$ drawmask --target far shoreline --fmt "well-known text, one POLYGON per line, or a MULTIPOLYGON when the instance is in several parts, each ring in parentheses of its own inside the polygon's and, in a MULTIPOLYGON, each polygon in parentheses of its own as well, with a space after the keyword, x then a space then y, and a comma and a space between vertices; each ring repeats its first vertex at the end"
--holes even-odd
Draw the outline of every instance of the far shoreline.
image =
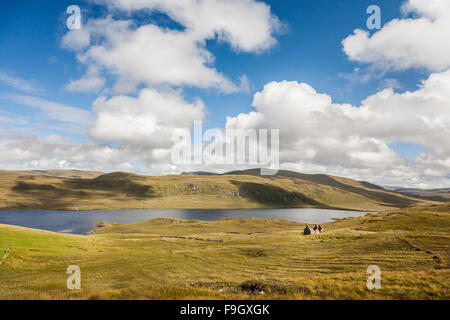
POLYGON ((9 225, 17 225, 61 233, 67 233, 62 230, 72 230, 68 233, 77 234, 86 234, 97 229, 99 223, 130 224, 149 220, 162 219, 173 219, 183 221, 218 221, 232 219, 240 219, 244 221, 255 219, 275 220, 305 224, 322 224, 337 221, 351 217, 365 216, 371 213, 367 211, 349 210, 336 210, 320 208, 302 207, 304 208, 264 208, 242 209, 128 209, 82 211, 42 210, 0 210, 0 222, 9 225))
POLYGON ((272 207, 215 207, 207 208, 185 207, 171 207, 157 208, 153 207, 145 208, 135 208, 131 207, 127 208, 111 208, 83 209, 59 208, 55 209, 55 208, 28 207, 24 208, 16 207, 12 207, 0 208, 0 212, 3 211, 49 211, 72 212, 102 211, 136 210, 196 210, 200 211, 219 210, 243 210, 286 209, 310 209, 333 210, 346 211, 363 212, 372 213, 383 212, 389 210, 396 210, 402 208, 396 207, 391 207, 384 209, 364 209, 352 208, 332 207, 322 206, 318 207, 298 206, 293 207, 279 206, 281 207, 276 206, 272 207))

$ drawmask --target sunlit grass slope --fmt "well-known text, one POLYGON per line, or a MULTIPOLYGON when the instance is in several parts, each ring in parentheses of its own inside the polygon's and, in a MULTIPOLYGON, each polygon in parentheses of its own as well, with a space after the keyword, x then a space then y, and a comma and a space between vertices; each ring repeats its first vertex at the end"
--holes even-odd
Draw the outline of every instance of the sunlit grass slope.
POLYGON ((369 183, 325 175, 309 175, 281 170, 277 176, 259 176, 250 170, 243 172, 236 172, 232 174, 208 176, 192 175, 174 175, 155 177, 118 172, 103 175, 95 172, 70 171, 41 172, 16 172, 0 171, 0 208, 25 209, 60 209, 73 210, 143 208, 249 208, 272 207, 328 207, 362 209, 382 209, 388 207, 404 207, 432 202, 424 200, 414 199, 407 196, 385 190, 369 183))
POLYGON ((0 256, 7 249, 13 250, 0 266, 0 299, 262 299, 270 298, 293 299, 450 299, 450 204, 437 206, 416 207, 371 214, 364 217, 344 219, 324 225, 324 234, 307 236, 302 235, 304 224, 278 220, 252 219, 233 219, 209 222, 157 219, 134 224, 108 227, 88 236, 65 235, 10 226, 0 225, 0 256), (66 270, 69 265, 79 265, 82 273, 82 288, 79 292, 66 290, 66 270), (370 291, 366 288, 367 266, 377 264, 382 270, 381 289, 370 291))

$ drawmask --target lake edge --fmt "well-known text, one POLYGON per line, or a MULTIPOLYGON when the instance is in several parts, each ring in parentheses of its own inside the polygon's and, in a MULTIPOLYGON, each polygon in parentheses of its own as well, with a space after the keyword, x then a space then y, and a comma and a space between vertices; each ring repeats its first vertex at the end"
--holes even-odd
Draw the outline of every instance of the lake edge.
POLYGON ((333 222, 340 219, 363 216, 369 213, 368 211, 322 209, 314 208, 285 208, 279 209, 265 208, 257 209, 144 209, 127 209, 70 211, 66 210, 0 210, 0 223, 10 225, 54 232, 78 234, 86 234, 98 229, 95 224, 99 222, 119 224, 130 224, 160 218, 203 221, 215 221, 233 218, 244 219, 256 218, 265 219, 275 219, 308 224, 321 224, 333 222))

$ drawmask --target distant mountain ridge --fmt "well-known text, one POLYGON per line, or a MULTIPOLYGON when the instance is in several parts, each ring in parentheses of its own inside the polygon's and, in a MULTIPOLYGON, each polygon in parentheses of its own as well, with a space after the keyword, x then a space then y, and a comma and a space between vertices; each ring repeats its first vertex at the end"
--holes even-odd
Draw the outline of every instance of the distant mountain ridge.
POLYGON ((180 174, 183 175, 194 175, 207 176, 220 175, 217 173, 215 173, 203 171, 195 171, 191 172, 184 172, 180 174))
POLYGON ((34 170, 30 171, 22 171, 26 173, 31 172, 44 175, 58 177, 79 178, 94 178, 101 175, 106 174, 103 172, 94 171, 76 170, 34 170))
POLYGON ((74 210, 152 208, 218 209, 235 208, 313 207, 365 210, 370 209, 377 210, 395 207, 403 207, 434 203, 428 200, 386 190, 372 183, 322 174, 306 174, 282 169, 275 175, 261 176, 259 168, 250 170, 236 171, 219 174, 201 171, 197 172, 186 172, 180 175, 156 176, 147 176, 123 172, 104 173, 87 171, 0 171, 0 209, 51 209, 74 210))
POLYGON ((409 188, 399 188, 394 191, 408 196, 427 200, 443 202, 450 202, 450 188, 427 189, 409 188))

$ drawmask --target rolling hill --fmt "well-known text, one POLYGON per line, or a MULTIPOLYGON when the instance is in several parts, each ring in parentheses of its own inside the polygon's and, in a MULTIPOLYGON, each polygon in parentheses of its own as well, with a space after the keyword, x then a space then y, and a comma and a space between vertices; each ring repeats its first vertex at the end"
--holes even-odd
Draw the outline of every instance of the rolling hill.
POLYGON ((230 208, 297 207, 310 207, 356 209, 372 209, 377 210, 393 207, 405 207, 413 205, 429 204, 433 202, 389 191, 370 183, 321 174, 306 174, 283 170, 275 176, 260 176, 257 169, 231 172, 220 175, 186 175, 146 176, 122 172, 104 174, 97 172, 71 171, 49 171, 45 172, 27 171, 0 171, 0 209, 46 209, 79 210, 141 208, 193 208, 197 209, 230 208))
POLYGON ((448 300, 450 296, 450 204, 440 206, 416 207, 367 214, 362 217, 342 219, 324 225, 325 233, 307 236, 303 235, 304 223, 271 219, 227 219, 211 222, 160 218, 127 225, 116 225, 100 229, 91 235, 71 235, 0 224, 0 294, 0 299, 89 299, 93 300, 121 299, 231 299, 235 300, 254 299, 432 299, 448 300), (69 264, 80 266, 82 274, 82 290, 66 290, 67 275, 66 270, 69 264), (374 263, 382 269, 382 287, 378 290, 366 290, 367 267, 374 263), (8 258, 1 258, 8 252, 8 258))
POLYGON ((399 188, 395 190, 398 193, 400 193, 408 196, 427 200, 445 202, 450 202, 450 188, 432 189, 425 189, 405 188, 399 188))

